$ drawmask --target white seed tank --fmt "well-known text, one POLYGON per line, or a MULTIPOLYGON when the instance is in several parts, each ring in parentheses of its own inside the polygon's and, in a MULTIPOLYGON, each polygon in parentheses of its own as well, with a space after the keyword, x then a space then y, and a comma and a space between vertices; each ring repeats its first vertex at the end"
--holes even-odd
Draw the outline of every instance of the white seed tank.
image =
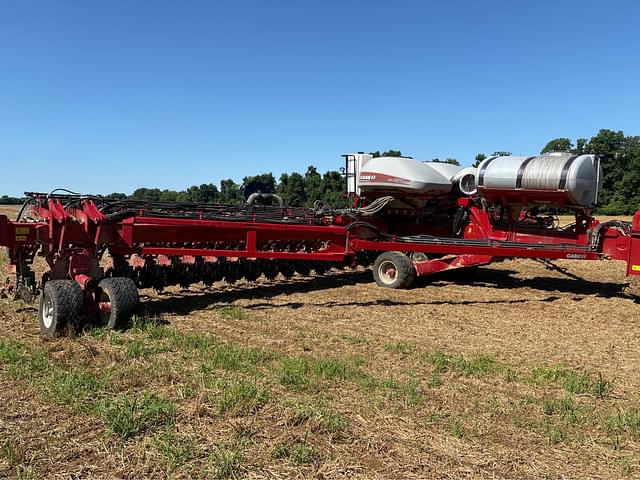
MULTIPOLYGON (((356 176, 357 181, 355 186, 358 194, 372 191, 393 190, 407 193, 424 194, 445 194, 451 192, 457 180, 458 174, 464 169, 458 166, 439 162, 423 162, 407 157, 375 157, 365 154, 355 154, 354 164, 358 169, 356 176)), ((349 165, 349 157, 346 164, 349 165)))
POLYGON ((565 206, 590 207, 597 202, 599 192, 602 187, 602 172, 599 160, 595 155, 574 155, 567 153, 554 153, 547 155, 526 157, 522 156, 501 156, 488 158, 481 162, 477 169, 476 183, 479 194, 487 200, 504 204, 521 204, 544 203, 565 206))

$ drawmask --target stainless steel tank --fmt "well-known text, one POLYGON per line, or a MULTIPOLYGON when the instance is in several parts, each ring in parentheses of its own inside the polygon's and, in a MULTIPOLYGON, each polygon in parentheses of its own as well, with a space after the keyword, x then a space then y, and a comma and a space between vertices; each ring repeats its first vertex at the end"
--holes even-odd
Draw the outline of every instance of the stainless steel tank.
POLYGON ((602 187, 602 172, 599 160, 595 155, 574 155, 567 153, 555 153, 546 155, 525 157, 521 156, 506 156, 490 157, 481 162, 478 167, 476 180, 478 192, 482 197, 491 202, 504 204, 523 205, 539 203, 567 206, 590 207, 597 202, 599 192, 602 187))

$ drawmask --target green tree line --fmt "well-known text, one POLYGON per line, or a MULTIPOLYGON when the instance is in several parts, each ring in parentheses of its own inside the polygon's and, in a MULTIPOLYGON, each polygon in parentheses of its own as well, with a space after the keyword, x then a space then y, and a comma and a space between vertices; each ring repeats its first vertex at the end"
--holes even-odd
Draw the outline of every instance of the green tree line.
MULTIPOLYGON (((123 199, 128 198, 147 201, 170 201, 204 203, 242 204, 246 196, 247 188, 251 193, 252 185, 259 181, 263 193, 275 193, 282 197, 285 205, 306 206, 312 206, 315 200, 320 200, 334 207, 342 207, 347 206, 347 201, 344 197, 345 179, 339 171, 333 170, 321 174, 315 166, 309 166, 304 174, 296 172, 282 174, 277 180, 271 172, 257 175, 244 177, 241 183, 237 183, 230 179, 221 180, 219 186, 212 183, 195 185, 183 191, 163 190, 156 188, 140 188, 136 190, 129 196, 123 193, 112 193, 106 197, 113 199, 123 199)), ((388 150, 383 152, 377 151, 369 153, 375 157, 385 156, 398 157, 403 156, 400 150, 388 150)), ((451 157, 443 160, 435 158, 431 161, 450 163, 459 166, 459 161, 451 157)))
MULTIPOLYGON (((309 166, 304 174, 296 172, 284 173, 277 180, 271 172, 244 177, 240 184, 231 179, 222 180, 219 185, 211 183, 192 186, 185 190, 181 191, 153 188, 138 188, 130 196, 123 193, 112 193, 106 198, 115 199, 123 199, 127 198, 148 201, 170 201, 204 203, 219 203, 233 205, 243 204, 247 191, 251 192, 253 187, 256 183, 260 183, 262 193, 275 193, 282 197, 285 205, 304 206, 312 206, 315 200, 321 200, 334 207, 342 207, 347 206, 347 201, 344 197, 345 179, 339 171, 335 170, 328 171, 322 174, 313 166, 309 166)), ((403 156, 399 150, 389 150, 384 152, 370 152, 375 156, 403 156)), ((453 159, 446 159, 448 163, 458 162, 453 159)))
POLYGON ((343 197, 344 184, 345 180, 339 171, 328 171, 321 175, 314 166, 309 166, 304 174, 295 172, 282 174, 278 181, 271 172, 257 175, 244 177, 240 184, 231 179, 222 180, 219 185, 211 183, 192 186, 185 190, 181 191, 153 188, 138 188, 130 196, 123 193, 113 193, 105 197, 112 199, 132 199, 148 201, 156 201, 206 203, 218 203, 232 205, 244 204, 246 193, 256 191, 256 182, 261 186, 257 189, 263 193, 275 193, 282 197, 285 205, 306 206, 311 206, 316 199, 320 199, 333 206, 346 206, 346 201, 343 197))
POLYGON ((23 203, 25 199, 24 198, 12 197, 6 195, 2 195, 1 197, 0 195, 0 205, 19 205, 23 203))

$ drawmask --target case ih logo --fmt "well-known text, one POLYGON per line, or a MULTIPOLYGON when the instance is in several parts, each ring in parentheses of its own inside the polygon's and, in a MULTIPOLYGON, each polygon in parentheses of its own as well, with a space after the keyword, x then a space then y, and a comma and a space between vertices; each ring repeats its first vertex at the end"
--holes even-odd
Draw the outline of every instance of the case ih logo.
POLYGON ((372 173, 368 172, 361 172, 360 176, 359 178, 361 182, 380 182, 407 185, 411 183, 411 180, 399 177, 392 176, 383 174, 372 173))

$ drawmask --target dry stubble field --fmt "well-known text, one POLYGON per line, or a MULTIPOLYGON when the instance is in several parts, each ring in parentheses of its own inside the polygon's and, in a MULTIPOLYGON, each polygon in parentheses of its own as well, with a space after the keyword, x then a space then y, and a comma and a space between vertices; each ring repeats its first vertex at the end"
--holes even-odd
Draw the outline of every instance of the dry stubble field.
POLYGON ((551 265, 529 260, 508 260, 478 270, 438 276, 405 291, 379 289, 367 271, 337 272, 322 277, 217 285, 212 289, 194 286, 186 292, 176 288, 161 294, 143 290, 140 314, 126 330, 112 331, 88 327, 78 337, 44 341, 38 334, 35 306, 0 299, 0 477, 19 478, 498 478, 627 478, 640 473, 640 352, 640 309, 621 263, 556 261, 551 265))

